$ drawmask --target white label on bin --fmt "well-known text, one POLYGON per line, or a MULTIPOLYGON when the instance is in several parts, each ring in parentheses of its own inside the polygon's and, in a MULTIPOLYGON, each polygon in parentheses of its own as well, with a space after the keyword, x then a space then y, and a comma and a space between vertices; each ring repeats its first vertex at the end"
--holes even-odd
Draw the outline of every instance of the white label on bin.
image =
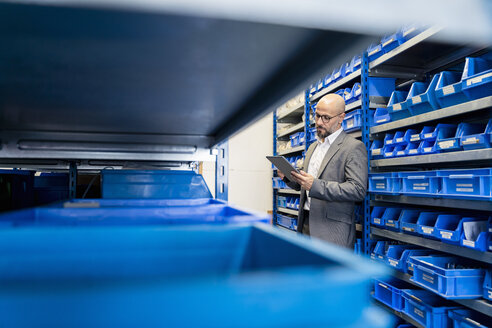
POLYGON ((472 137, 468 138, 463 141, 462 140, 462 144, 466 145, 470 144, 474 144, 479 143, 479 139, 478 139, 475 137, 472 137))
POLYGON ((401 156, 405 155, 404 151, 397 151, 397 155, 400 156, 401 156))
POLYGON ((396 103, 398 104, 394 104, 393 107, 393 111, 398 111, 402 109, 401 107, 401 103, 396 103))
POLYGON ((389 220, 386 222, 386 226, 396 227, 395 226, 394 221, 393 220, 389 220))
POLYGON ((394 267, 398 266, 399 262, 400 261, 391 260, 393 259, 388 259, 389 262, 391 266, 395 266, 394 267))
POLYGON ((427 147, 423 148, 424 150, 424 152, 431 152, 432 151, 432 147, 427 147))
POLYGON ((356 90, 355 95, 360 95, 361 93, 361 89, 357 89, 359 90, 356 90))
POLYGON ((340 76, 340 72, 338 72, 333 76, 336 78, 338 78, 340 76))
POLYGON ((474 191, 473 188, 457 188, 456 190, 459 192, 472 192, 474 191))
POLYGON ((384 119, 380 119, 376 121, 376 123, 380 123, 388 121, 387 120, 385 117, 384 119))
POLYGON ((397 137, 396 142, 403 142, 403 138, 398 138, 397 137))
POLYGON ((423 274, 422 278, 424 278, 422 279, 432 284, 434 283, 434 277, 432 276, 428 276, 430 275, 423 274))
POLYGON ((424 318, 424 314, 423 311, 420 310, 416 308, 414 308, 414 313, 423 318, 424 318))
POLYGON ((393 42, 394 41, 396 40, 393 38, 392 38, 387 41, 383 43, 383 47, 384 47, 393 42))
POLYGON ((369 53, 369 57, 370 56, 378 52, 380 50, 377 48, 373 50, 369 53))
POLYGON ((385 189, 386 186, 385 183, 377 183, 376 185, 376 189, 385 189))
POLYGON ((413 104, 417 104, 421 102, 422 100, 420 96, 416 96, 412 98, 412 102, 413 104))
POLYGON ((463 187, 472 188, 473 186, 473 184, 466 184, 461 183, 457 184, 457 187, 463 187))
POLYGON ((374 223, 378 224, 382 223, 381 222, 380 218, 374 218, 374 223))
POLYGON ((410 141, 419 141, 420 139, 420 134, 413 134, 412 136, 411 134, 410 141))
POLYGON ((421 190, 425 191, 427 189, 424 187, 419 187, 415 186, 414 185, 413 190, 421 190))
POLYGON ((354 121, 353 119, 348 121, 347 122, 347 128, 351 128, 354 127, 354 121))
POLYGON ((409 29, 403 33, 403 36, 405 36, 409 34, 414 31, 415 31, 415 29, 417 28, 413 27, 409 29))
POLYGON ((475 242, 470 240, 463 240, 463 244, 470 247, 475 247, 475 242))
POLYGON ((426 234, 432 234, 434 230, 434 228, 428 227, 422 227, 423 232, 426 234))
POLYGON ((380 155, 381 153, 381 149, 373 149, 372 152, 373 155, 380 155))
POLYGON ((412 232, 416 231, 412 228, 406 227, 402 227, 402 229, 406 231, 412 232))
POLYGON ((393 140, 388 140, 384 143, 388 145, 393 143, 393 140))
POLYGON ((480 76, 467 80, 467 86, 469 86, 473 84, 482 82, 483 79, 490 77, 492 77, 492 73, 487 73, 489 74, 484 74, 480 76))
POLYGON ((451 239, 452 238, 452 234, 451 232, 441 231, 440 233, 442 237, 443 238, 447 239, 451 239))
MULTIPOLYGON (((492 291, 488 291, 488 298, 491 299, 492 299, 492 291)), ((489 247, 489 250, 492 249, 492 247, 489 247)))
POLYGON ((415 154, 418 153, 418 150, 416 149, 413 149, 409 150, 410 155, 411 154, 415 154))
POLYGON ((424 138, 432 138, 433 137, 433 133, 426 133, 425 135, 424 133, 424 138))
POLYGON ((456 140, 447 140, 449 141, 444 141, 438 142, 438 144, 441 149, 445 149, 450 148, 454 146, 456 140))
POLYGON ((447 95, 455 92, 453 84, 442 88, 443 92, 443 95, 447 95))

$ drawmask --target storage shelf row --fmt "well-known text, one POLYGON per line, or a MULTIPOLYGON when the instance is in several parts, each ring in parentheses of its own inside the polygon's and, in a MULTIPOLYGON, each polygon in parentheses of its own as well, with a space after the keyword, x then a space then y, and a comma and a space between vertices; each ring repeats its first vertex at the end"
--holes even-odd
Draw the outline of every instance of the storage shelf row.
POLYGON ((283 189, 278 189, 278 193, 291 194, 299 195, 300 193, 300 191, 292 189, 285 189, 281 188, 283 189))
POLYGON ((396 121, 374 126, 370 128, 370 133, 373 134, 389 131, 401 128, 424 123, 455 116, 475 112, 492 107, 492 96, 489 96, 456 105, 417 115, 406 118, 396 121))
POLYGON ((278 155, 283 156, 281 155, 293 154, 291 153, 301 152, 305 150, 305 146, 303 145, 301 145, 293 148, 278 152, 278 155))
POLYGON ((483 252, 459 246, 417 236, 394 231, 387 230, 375 227, 371 227, 371 234, 375 236, 387 238, 428 248, 431 249, 472 259, 490 264, 492 264, 492 252, 483 252))
POLYGON ((287 214, 296 215, 296 216, 298 215, 298 211, 297 210, 287 209, 289 208, 278 207, 278 212, 286 213, 287 214))
POLYGON ((294 106, 286 110, 282 111, 282 112, 277 118, 279 122, 281 122, 287 118, 291 116, 302 116, 302 115, 304 112, 304 103, 300 103, 296 106, 294 106))
POLYGON ((424 197, 420 197, 401 195, 390 195, 374 194, 370 196, 375 201, 404 204, 421 205, 425 206, 444 207, 449 208, 472 209, 484 211, 492 211, 492 202, 488 201, 459 199, 445 198, 424 197))
POLYGON ((283 138, 287 140, 289 139, 288 136, 293 133, 298 131, 303 130, 304 126, 304 122, 299 122, 301 123, 296 124, 293 126, 279 133, 278 133, 277 137, 278 139, 283 138))
POLYGON ((422 155, 392 158, 372 160, 370 163, 371 167, 387 167, 392 166, 415 165, 422 164, 445 163, 463 162, 480 161, 485 161, 492 160, 492 147, 487 149, 481 149, 462 151, 453 152, 422 155))

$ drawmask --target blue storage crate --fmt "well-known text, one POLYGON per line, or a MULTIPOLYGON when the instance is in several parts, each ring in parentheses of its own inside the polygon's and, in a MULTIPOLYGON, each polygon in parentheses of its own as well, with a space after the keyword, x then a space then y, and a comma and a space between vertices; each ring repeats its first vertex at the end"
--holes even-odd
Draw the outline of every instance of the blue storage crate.
POLYGON ((400 224, 400 228, 401 232, 412 234, 418 234, 418 229, 417 222, 421 212, 420 210, 406 209, 401 212, 400 219, 399 218, 400 224))
POLYGON ((376 108, 375 113, 373 119, 374 125, 377 125, 390 122, 391 120, 391 118, 388 112, 387 108, 376 108))
POLYGON ((431 195, 437 196, 441 188, 441 180, 438 176, 436 171, 417 171, 413 172, 399 172, 398 174, 401 179, 401 192, 404 194, 409 194, 417 196, 422 195, 422 196, 431 195))
MULTIPOLYGON (((422 130, 420 134, 420 138, 421 140, 430 141, 434 141, 436 140, 438 131, 436 127, 429 126, 425 126, 422 130)), ((441 124, 440 128, 444 128, 448 125, 441 124)), ((450 128, 454 125, 449 125, 449 129, 450 128)))
POLYGON ((421 143, 419 142, 409 142, 404 151, 405 152, 405 156, 410 156, 419 155, 419 147, 421 143))
POLYGON ((437 218, 435 226, 435 236, 445 242, 459 244, 461 237, 463 224, 461 215, 451 214, 440 214, 437 218))
POLYGON ((414 283, 434 292, 443 297, 449 299, 461 299, 478 298, 482 296, 483 292, 483 285, 485 270, 477 267, 473 262, 468 263, 462 259, 449 256, 414 256, 408 260, 414 264, 414 274, 411 279, 414 283))
POLYGON ((439 74, 439 78, 436 87, 435 92, 437 101, 441 108, 449 107, 465 102, 470 101, 463 92, 462 89, 461 73, 444 71, 439 74))
POLYGON ((417 221, 417 232, 421 235, 428 238, 434 238, 438 239, 435 236, 435 229, 436 231, 435 225, 438 217, 440 213, 432 212, 421 212, 417 221))
POLYGON ((476 218, 471 218, 465 217, 460 224, 460 228, 463 232, 461 236, 460 244, 462 246, 478 250, 483 252, 487 251, 488 245, 492 235, 491 233, 487 231, 487 221, 476 218), (465 230, 465 224, 475 224, 474 228, 468 231, 465 230))
POLYGON ((311 96, 316 94, 317 88, 317 84, 311 84, 309 88, 310 92, 309 90, 310 96, 311 96))
POLYGON ((386 241, 377 241, 373 248, 371 252, 371 259, 385 263, 386 263, 386 253, 387 249, 392 242, 386 241))
POLYGON ((351 103, 361 99, 361 84, 359 83, 355 83, 352 88, 351 91, 351 97, 349 98, 349 102, 346 103, 351 103))
POLYGON ((399 194, 400 190, 400 179, 398 178, 398 174, 394 172, 388 173, 373 173, 369 174, 369 191, 375 193, 399 194))
POLYGON ((435 94, 435 90, 439 77, 438 75, 434 75, 434 76, 429 84, 422 82, 414 82, 411 87, 407 99, 407 105, 410 112, 413 116, 421 114, 435 110, 440 108, 435 94))
POLYGON ((347 75, 356 71, 361 68, 361 64, 362 60, 361 55, 355 55, 351 60, 347 73, 347 75))
POLYGON ((387 263, 391 266, 397 270, 402 271, 403 271, 406 264, 406 262, 402 259, 403 253, 405 250, 409 250, 413 248, 415 248, 415 246, 409 245, 390 245, 389 247, 388 245, 388 250, 386 256, 387 263))
POLYGON ((326 75, 323 80, 323 84, 324 88, 325 88, 331 85, 332 83, 332 75, 330 74, 328 75, 326 75))
POLYGON ((295 236, 269 226, 184 227, 161 229, 148 228, 46 229, 11 229, 0 231, 0 250, 3 255, 0 259, 0 281, 9 288, 0 288, 2 324, 8 327, 157 327, 261 327, 284 326, 330 326, 349 327, 358 323, 369 304, 368 292, 374 276, 383 276, 385 269, 350 253, 324 243, 295 236), (308 318, 292 313, 311 313, 308 318), (267 246, 268 252, 258 252, 267 246))
POLYGON ((405 145, 396 145, 394 149, 393 157, 397 157, 406 156, 405 149, 406 151, 407 146, 405 145))
POLYGON ((422 155, 438 153, 440 151, 436 150, 436 141, 434 140, 422 140, 418 148, 418 154, 422 155))
POLYGON ((316 127, 312 127, 314 128, 310 128, 308 132, 308 140, 307 138, 308 143, 314 142, 316 140, 316 136, 317 130, 316 132, 316 127))
POLYGON ((486 270, 486 273, 484 277, 483 292, 483 298, 487 300, 492 301, 492 269, 488 269, 490 270, 486 270))
POLYGON ((383 154, 384 158, 390 158, 395 157, 395 150, 396 146, 392 145, 387 145, 383 147, 383 154))
POLYGON ((406 143, 418 143, 421 141, 420 132, 414 129, 409 129, 405 131, 404 134, 403 138, 406 143))
POLYGON ((342 77, 342 73, 341 69, 344 69, 344 65, 343 65, 339 68, 334 69, 333 73, 332 74, 332 83, 333 83, 341 79, 342 77))
POLYGON ((399 32, 386 36, 384 36, 381 40, 382 49, 384 52, 388 52, 394 49, 406 41, 401 32, 402 31, 397 31, 399 32))
POLYGON ((391 95, 390 99, 387 106, 387 110, 390 116, 392 121, 395 121, 409 117, 410 115, 407 104, 406 99, 409 93, 405 91, 399 91, 395 90, 391 95))
POLYGON ((424 290, 417 290, 407 289, 403 291, 402 295, 404 299, 404 310, 403 312, 425 327, 429 328, 450 327, 450 320, 448 317, 448 311, 459 308, 452 303, 445 302, 438 296, 424 290))
POLYGON ((407 142, 404 137, 405 135, 405 131, 396 131, 394 135, 392 144, 395 145, 406 145, 407 143, 407 142))
POLYGON ((320 92, 323 89, 324 85, 324 79, 320 79, 317 83, 316 92, 320 92))
POLYGON ((342 128, 347 132, 358 130, 360 130, 362 125, 362 113, 361 109, 357 109, 347 113, 343 121, 342 122, 342 128))
POLYGON ((287 204, 287 197, 283 196, 278 196, 277 199, 277 205, 280 207, 288 207, 286 206, 287 204))
POLYGON ((353 102, 352 95, 352 90, 350 88, 346 88, 344 91, 344 98, 345 104, 348 104, 353 102), (349 90, 349 92, 346 91, 349 90))
POLYGON ((300 138, 299 140, 300 132, 297 132, 289 136, 291 143, 291 147, 295 147, 299 146, 300 138))
POLYGON ((299 132, 298 139, 299 137, 299 141, 298 145, 304 145, 306 141, 305 137, 305 133, 303 132, 299 132))
POLYGON ((395 279, 390 279, 382 280, 374 279, 374 292, 373 297, 377 300, 381 302, 391 308, 397 311, 402 311, 404 305, 402 295, 402 289, 407 289, 413 286, 401 280, 395 279))
POLYGON ((176 199, 211 198, 211 194, 202 176, 192 171, 162 170, 101 170, 101 186, 102 198, 143 198, 176 199))
POLYGON ((380 139, 377 139, 373 141, 370 147, 370 154, 372 159, 380 159, 384 157, 383 149, 384 141, 380 139))
POLYGON ((383 215, 386 209, 386 207, 374 206, 371 212, 371 214, 370 221, 372 225, 380 226, 384 226, 384 224, 383 215))
MULTIPOLYGON (((390 98, 392 94, 395 90, 395 85, 396 79, 392 78, 378 77, 368 77, 368 92, 370 97, 386 98, 390 98)), ((387 102, 387 99, 383 100, 387 102)))
POLYGON ((491 318, 478 312, 468 309, 456 309, 452 310, 449 310, 448 314, 449 318, 453 321, 453 328, 485 328, 489 327, 490 322, 491 318))
POLYGON ((438 124, 436 128, 437 133, 436 142, 436 150, 441 151, 452 151, 461 150, 460 143, 460 134, 463 128, 463 122, 457 126, 451 124, 438 124))
POLYGON ((442 196, 451 197, 477 199, 492 199, 491 183, 492 169, 488 168, 486 169, 476 169, 454 170, 446 170, 438 171, 438 175, 442 177, 442 189, 441 194, 442 196))
POLYGON ((291 230, 297 230, 297 218, 293 218, 291 217, 279 214, 277 214, 277 224, 291 230))
POLYGON ((473 100, 492 95, 492 60, 489 60, 481 58, 474 58, 468 57, 466 60, 462 79, 463 81, 463 91, 469 99, 473 100))
POLYGON ((343 78, 350 74, 350 63, 345 63, 341 65, 340 70, 341 78, 343 78))
POLYGON ((420 28, 413 24, 409 24, 411 25, 407 25, 401 28, 402 37, 407 41, 417 35, 421 32, 420 28))
POLYGON ((427 249, 408 249, 404 251, 403 251, 400 262, 401 260, 403 267, 403 272, 413 276, 414 269, 413 268, 413 263, 409 262, 409 259, 414 256, 419 256, 430 255, 435 251, 427 249))
POLYGON ((463 133, 460 137, 460 146, 465 150, 469 150, 485 148, 491 148, 492 124, 492 119, 488 121, 487 126, 479 125, 468 125, 463 131, 463 133))
POLYGON ((395 230, 395 231, 399 230, 400 225, 400 221, 399 220, 403 210, 402 208, 388 208, 384 213, 383 217, 383 221, 386 228, 386 229, 391 230, 395 230))
POLYGON ((386 133, 385 136, 384 141, 384 145, 393 145, 394 133, 386 133))
POLYGON ((345 96, 345 91, 344 89, 340 89, 338 90, 334 93, 340 96, 345 99, 344 94, 345 96))
POLYGON ((384 53, 382 49, 382 46, 379 42, 379 44, 372 44, 367 48, 368 58, 369 62, 374 60, 382 56, 384 53))

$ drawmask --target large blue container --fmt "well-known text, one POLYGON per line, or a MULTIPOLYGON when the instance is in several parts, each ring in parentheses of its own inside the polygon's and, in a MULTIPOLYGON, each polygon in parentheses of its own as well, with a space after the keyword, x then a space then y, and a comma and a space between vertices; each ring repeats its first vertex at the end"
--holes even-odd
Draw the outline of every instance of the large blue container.
POLYGON ((192 171, 158 170, 153 171, 147 170, 101 170, 101 186, 102 198, 130 199, 135 198, 139 199, 144 198, 164 199, 195 198, 210 198, 211 194, 202 176, 192 171))
POLYGON ((461 74, 456 72, 443 71, 439 74, 439 78, 436 87, 435 92, 437 101, 441 108, 449 107, 465 102, 469 100, 463 92, 462 87, 461 74))
POLYGON ((29 207, 34 205, 33 188, 33 180, 34 172, 25 170, 18 170, 0 169, 0 211, 19 209, 29 207))
POLYGON ((477 199, 483 199, 487 200, 492 198, 492 185, 491 181, 492 173, 492 169, 488 168, 483 169, 447 170, 437 171, 438 175, 442 177, 442 186, 441 195, 444 196, 449 197, 477 199))
POLYGON ((483 294, 483 298, 487 300, 492 301, 492 269, 488 269, 490 270, 486 270, 486 273, 484 277, 484 282, 483 289, 484 287, 483 294))
POLYGON ((400 180, 398 177, 398 173, 392 172, 388 173, 375 173, 369 174, 369 191, 375 193, 398 194, 400 193, 400 180))
POLYGON ((481 58, 473 58, 470 57, 466 58, 463 76, 463 91, 469 99, 473 100, 492 95, 492 60, 489 60, 481 58))
POLYGON ((402 289, 407 289, 413 286, 403 281, 396 279, 392 279, 380 280, 374 279, 374 293, 373 297, 384 304, 397 311, 403 311, 403 306, 402 289))
POLYGON ((294 218, 287 216, 279 214, 277 214, 277 224, 291 230, 297 231, 297 218, 294 218))
POLYGON ((437 196, 441 188, 441 179, 437 175, 436 171, 416 171, 412 172, 398 172, 402 185, 401 192, 405 194, 409 194, 417 196, 424 196, 433 195, 437 196))
POLYGON ((449 310, 448 314, 449 318, 453 321, 453 328, 485 328, 489 327, 490 323, 490 317, 487 316, 469 309, 456 309, 452 310, 449 310))
POLYGON ((350 327, 356 324, 369 304, 369 291, 373 276, 380 277, 386 269, 354 255, 349 251, 314 240, 310 240, 266 226, 223 226, 166 228, 158 229, 145 227, 119 228, 39 229, 6 229, 0 231, 0 305, 0 313, 3 327, 272 327, 320 327, 327 326, 350 327))
POLYGON ((439 77, 438 75, 434 75, 434 76, 429 84, 421 82, 414 82, 410 89, 407 99, 407 105, 410 112, 413 116, 421 114, 438 109, 440 108, 435 94, 435 90, 439 77))
POLYGON ((403 312, 415 320, 423 326, 429 328, 450 327, 450 320, 448 317, 448 310, 459 308, 453 303, 443 302, 442 298, 427 291, 423 290, 414 290, 408 289, 403 291, 402 295, 405 300, 403 312))
POLYGON ((482 296, 483 292, 483 285, 485 270, 478 268, 472 263, 468 263, 462 259, 448 256, 414 256, 408 260, 414 264, 414 274, 411 280, 417 284, 436 293, 441 296, 448 299, 461 299, 478 298, 482 296))
POLYGON ((84 199, 35 208, 21 210, 0 215, 0 223, 4 226, 22 226, 26 225, 43 226, 111 226, 166 225, 215 224, 232 224, 258 222, 269 223, 269 217, 263 214, 244 211, 233 207, 222 201, 210 199, 154 200, 150 199, 144 200, 84 199))
POLYGON ((39 175, 34 177, 34 185, 33 183, 35 205, 42 205, 62 200, 69 199, 69 175, 66 173, 42 173, 39 175))

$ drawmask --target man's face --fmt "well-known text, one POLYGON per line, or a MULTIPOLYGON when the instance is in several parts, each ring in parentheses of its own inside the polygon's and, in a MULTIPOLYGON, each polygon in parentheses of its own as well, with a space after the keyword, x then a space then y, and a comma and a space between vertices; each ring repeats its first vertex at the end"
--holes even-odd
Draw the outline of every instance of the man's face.
POLYGON ((337 113, 335 108, 330 103, 322 102, 318 102, 316 109, 316 113, 320 116, 326 116, 324 121, 321 117, 315 118, 315 124, 317 132, 317 136, 322 139, 327 137, 339 129, 343 120, 345 113, 337 113), (325 120, 329 117, 332 117, 327 121, 325 120))

